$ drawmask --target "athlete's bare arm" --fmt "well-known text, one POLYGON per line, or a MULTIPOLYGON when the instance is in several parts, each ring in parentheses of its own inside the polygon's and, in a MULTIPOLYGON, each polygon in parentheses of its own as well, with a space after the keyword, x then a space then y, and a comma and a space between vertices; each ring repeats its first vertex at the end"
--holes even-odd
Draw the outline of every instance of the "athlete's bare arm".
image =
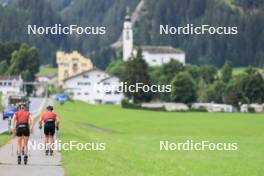
POLYGON ((17 120, 16 119, 16 114, 14 114, 11 122, 11 129, 13 133, 15 133, 17 120))
POLYGON ((42 123, 43 115, 41 115, 39 119, 39 127, 41 130, 42 126, 42 123))
POLYGON ((56 122, 55 120, 56 127, 59 127, 60 121, 59 122, 59 118, 60 117, 56 116, 56 122))
POLYGON ((29 118, 29 126, 31 133, 33 129, 34 121, 32 115, 30 115, 29 118))

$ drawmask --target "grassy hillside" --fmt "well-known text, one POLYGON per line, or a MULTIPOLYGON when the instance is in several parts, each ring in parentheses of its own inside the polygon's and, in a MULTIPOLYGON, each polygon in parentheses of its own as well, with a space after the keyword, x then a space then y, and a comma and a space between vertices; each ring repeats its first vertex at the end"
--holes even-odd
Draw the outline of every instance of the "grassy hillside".
POLYGON ((54 76, 57 72, 57 68, 52 67, 48 66, 41 66, 38 74, 36 75, 41 76, 54 76))
POLYGON ((56 105, 57 112, 61 117, 60 139, 64 142, 72 140, 78 141, 84 143, 91 142, 102 142, 106 143, 106 151, 62 151, 63 165, 67 176, 79 175, 81 176, 92 175, 99 176, 103 175, 112 176, 120 175, 133 176, 137 175, 152 176, 169 176, 173 175, 182 176, 190 175, 195 176, 226 176, 230 175, 249 176, 260 176, 264 171, 262 164, 264 160, 262 156, 264 152, 263 145, 264 129, 264 123, 263 115, 258 114, 220 113, 173 113, 130 110, 124 110, 117 106, 106 106, 102 105, 94 106, 79 102, 69 102, 64 105, 56 105), (239 147, 238 151, 159 151, 159 140, 168 140, 171 142, 184 142, 187 140, 193 140, 197 142, 205 140, 213 142, 237 142, 239 147))

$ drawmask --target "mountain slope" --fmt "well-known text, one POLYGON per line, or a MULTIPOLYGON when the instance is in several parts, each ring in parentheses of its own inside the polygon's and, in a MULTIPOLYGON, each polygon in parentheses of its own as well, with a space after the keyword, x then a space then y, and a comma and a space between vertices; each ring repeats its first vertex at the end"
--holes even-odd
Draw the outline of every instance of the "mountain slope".
MULTIPOLYGON (((209 63, 220 66, 227 60, 231 60, 234 66, 264 65, 264 12, 255 8, 251 9, 251 6, 242 6, 242 0, 230 2, 229 4, 224 1, 210 0, 188 0, 184 1, 178 0, 172 0, 156 1, 146 0, 147 15, 140 21, 135 26, 136 39, 135 40, 136 44, 172 45, 173 46, 183 48, 187 54, 187 62, 191 63, 202 64, 209 63), (189 23, 198 26, 205 24, 208 24, 214 26, 237 26, 240 34, 231 36, 221 35, 163 35, 159 35, 159 25, 161 24, 173 26, 185 26, 189 23), (251 12, 255 10, 255 14, 251 12), (243 8, 243 14, 241 11, 243 8)), ((259 9, 263 9, 263 4, 261 3, 257 5, 259 9)))
MULTIPOLYGON (((141 11, 144 11, 139 21, 135 22, 134 29, 135 45, 171 45, 175 47, 179 47, 186 51, 188 63, 205 64, 210 63, 220 67, 227 60, 231 60, 234 66, 244 66, 253 65, 260 66, 264 65, 264 5, 263 0, 165 0, 145 0, 145 4, 141 11), (184 26, 189 23, 199 26, 203 24, 208 24, 214 26, 237 26, 240 34, 231 36, 219 35, 159 35, 159 24, 174 26, 184 26)), ((21 42, 26 42, 32 45, 36 45, 40 52, 40 62, 43 64, 55 64, 55 50, 62 49, 67 51, 76 50, 87 56, 91 56, 94 62, 98 67, 103 68, 107 65, 111 57, 115 57, 114 52, 110 49, 110 45, 119 39, 122 29, 123 19, 125 15, 126 7, 130 7, 132 13, 141 0, 55 0, 44 0, 40 1, 32 0, 0 0, 4 7, 0 6, 0 42, 16 41, 21 42), (26 24, 37 24, 41 26, 51 26, 58 22, 63 25, 76 24, 83 26, 107 26, 107 34, 102 36, 66 36, 62 35, 58 36, 52 36, 48 35, 40 36, 30 36, 26 34, 26 24)))
POLYGON ((48 35, 39 35, 35 36, 27 34, 27 25, 30 24, 43 25, 47 25, 56 23, 60 23, 62 22, 60 18, 52 9, 49 4, 42 1, 28 0, 22 0, 20 1, 9 1, 7 6, 3 7, 0 4, 0 42, 25 42, 31 45, 35 45, 39 50, 41 63, 47 64, 48 63, 52 64, 54 61, 55 51, 60 47, 60 43, 62 43, 66 40, 65 36, 61 36, 54 38, 48 35))

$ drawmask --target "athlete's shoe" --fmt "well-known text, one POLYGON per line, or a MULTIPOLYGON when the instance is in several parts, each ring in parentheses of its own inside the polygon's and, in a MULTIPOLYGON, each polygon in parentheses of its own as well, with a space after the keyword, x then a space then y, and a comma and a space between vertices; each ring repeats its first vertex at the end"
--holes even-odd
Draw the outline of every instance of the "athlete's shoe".
POLYGON ((18 156, 18 160, 17 161, 20 166, 21 163, 21 156, 18 156))
POLYGON ((46 157, 47 155, 48 157, 49 151, 50 150, 45 150, 46 157))

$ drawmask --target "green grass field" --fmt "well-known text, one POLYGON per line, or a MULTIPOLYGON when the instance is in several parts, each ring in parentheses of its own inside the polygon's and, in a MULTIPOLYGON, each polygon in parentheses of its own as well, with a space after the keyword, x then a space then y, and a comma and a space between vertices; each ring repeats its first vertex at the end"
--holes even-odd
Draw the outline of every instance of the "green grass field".
POLYGON ((41 76, 52 76, 56 74, 57 72, 57 68, 55 68, 48 66, 41 66, 39 70, 39 73, 36 75, 41 76))
POLYGON ((138 110, 130 110, 122 109, 118 106, 106 105, 89 105, 79 102, 68 102, 64 105, 56 105, 57 112, 61 117, 60 139, 65 142, 72 140, 84 143, 91 142, 102 142, 106 143, 106 151, 62 151, 63 166, 67 176, 77 175, 82 176, 92 175, 97 176, 117 176, 121 175, 130 176, 170 176, 174 175, 181 176, 261 176, 264 172, 264 118, 263 114, 217 113, 178 113, 158 112, 138 110), (159 151, 159 144, 160 140, 167 140, 171 142, 184 142, 189 139, 198 142, 205 140, 213 142, 225 142, 238 143, 238 151, 159 151), (102 132, 86 126, 90 124, 94 125, 103 129, 102 132))
POLYGON ((10 134, 4 133, 5 134, 0 134, 0 147, 8 142, 8 140, 10 140, 12 136, 10 134))
MULTIPOLYGON (((246 71, 247 67, 235 67, 237 68, 233 68, 233 74, 232 72, 233 76, 239 75, 245 73, 246 73, 246 71)), ((218 70, 218 76, 221 76, 221 70, 218 70)), ((262 71, 264 70, 261 68, 255 68, 258 69, 259 71, 263 70, 262 71)))

